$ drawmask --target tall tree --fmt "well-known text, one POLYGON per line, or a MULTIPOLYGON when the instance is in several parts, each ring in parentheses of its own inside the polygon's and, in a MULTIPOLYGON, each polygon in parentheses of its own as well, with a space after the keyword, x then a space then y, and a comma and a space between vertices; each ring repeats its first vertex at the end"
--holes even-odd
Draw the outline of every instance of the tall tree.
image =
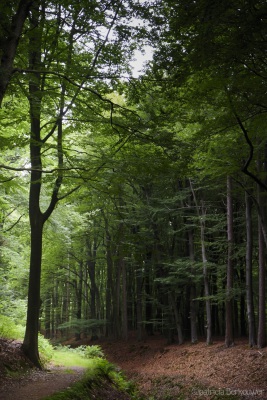
MULTIPOLYGON (((41 367, 38 352, 38 338, 40 303, 40 287, 42 251, 43 227, 57 205, 58 201, 79 188, 79 184, 60 195, 65 170, 73 171, 78 168, 82 158, 75 157, 75 166, 73 166, 75 150, 70 158, 71 149, 64 146, 67 134, 75 125, 77 114, 88 114, 88 107, 92 109, 94 117, 85 118, 87 123, 109 123, 112 129, 115 120, 114 103, 104 95, 112 90, 107 82, 98 83, 98 74, 107 74, 108 78, 115 73, 118 57, 126 55, 127 50, 122 48, 124 41, 130 30, 125 31, 122 40, 118 20, 123 17, 127 18, 126 5, 122 7, 121 3, 109 4, 93 8, 91 4, 77 4, 70 8, 68 2, 61 5, 56 3, 47 8, 45 2, 37 1, 30 16, 31 27, 29 35, 29 67, 23 70, 29 75, 29 94, 31 135, 30 145, 31 176, 29 206, 31 233, 31 251, 27 321, 23 347, 24 352, 36 366, 41 367), (51 190, 51 196, 45 211, 42 211, 42 199, 41 195, 43 190, 51 190), (45 172, 52 175, 50 179, 44 179, 44 168, 50 162, 51 170, 45 172), (114 39, 110 40, 111 34, 118 38, 114 39), (110 46, 116 51, 113 56, 110 46), (64 122, 69 119, 69 126, 64 122), (55 77, 51 83, 50 76, 55 77), (89 40, 93 41, 88 47, 89 40), (104 72, 105 67, 109 72, 104 72)), ((80 175, 76 181, 84 182, 85 178, 80 175)), ((85 165, 79 169, 86 171, 85 165)))

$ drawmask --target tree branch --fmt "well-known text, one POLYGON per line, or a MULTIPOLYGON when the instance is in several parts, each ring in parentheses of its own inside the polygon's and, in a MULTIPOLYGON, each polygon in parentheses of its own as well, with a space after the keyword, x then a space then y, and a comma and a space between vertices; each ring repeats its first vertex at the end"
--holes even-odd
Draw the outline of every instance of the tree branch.
POLYGON ((12 224, 11 227, 7 228, 9 229, 4 230, 4 233, 6 233, 10 231, 18 224, 21 219, 25 214, 22 214, 15 223, 12 224))
POLYGON ((249 155, 242 169, 241 169, 245 174, 251 178, 262 188, 266 191, 267 191, 267 187, 265 183, 261 180, 254 174, 248 170, 250 164, 253 159, 254 153, 254 147, 249 137, 248 132, 237 113, 234 106, 228 90, 226 89, 227 96, 230 104, 231 110, 234 115, 236 120, 244 135, 246 141, 249 147, 249 155))

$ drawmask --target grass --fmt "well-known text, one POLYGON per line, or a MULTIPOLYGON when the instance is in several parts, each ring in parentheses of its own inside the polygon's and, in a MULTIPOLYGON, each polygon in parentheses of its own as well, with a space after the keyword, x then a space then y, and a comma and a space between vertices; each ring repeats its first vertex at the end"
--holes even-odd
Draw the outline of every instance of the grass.
MULTIPOLYGON (((117 368, 106 360, 101 358, 86 359, 87 364, 86 365, 87 368, 84 376, 81 380, 66 390, 47 397, 43 400, 91 400, 95 399, 100 400, 104 400, 108 399, 110 394, 112 394, 113 398, 122 398, 126 399, 126 397, 133 400, 141 400, 137 393, 135 388, 131 382, 127 381, 117 368)), ((68 366, 73 365, 74 359, 80 363, 74 366, 85 366, 81 361, 81 356, 73 354, 70 354, 64 351, 58 352, 54 353, 58 353, 55 358, 60 359, 60 365, 68 366), (70 360, 66 360, 66 356, 70 356, 70 360)))
POLYGON ((55 349, 52 355, 52 357, 51 361, 54 365, 59 366, 70 367, 74 366, 87 368, 91 367, 92 363, 92 359, 87 359, 82 356, 81 355, 74 352, 62 350, 55 349))

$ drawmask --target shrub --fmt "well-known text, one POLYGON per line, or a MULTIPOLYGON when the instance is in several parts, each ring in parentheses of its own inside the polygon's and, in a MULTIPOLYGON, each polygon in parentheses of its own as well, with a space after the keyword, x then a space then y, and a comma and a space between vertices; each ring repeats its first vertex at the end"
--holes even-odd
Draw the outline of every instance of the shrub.
POLYGON ((52 360, 54 348, 53 347, 49 341, 48 339, 44 338, 45 337, 41 334, 39 334, 38 337, 38 345, 40 356, 40 357, 42 364, 45 364, 52 360))
POLYGON ((98 345, 94 345, 90 346, 82 345, 78 347, 74 348, 72 348, 68 345, 69 346, 62 346, 60 345, 56 347, 56 349, 62 352, 70 352, 75 353, 79 355, 88 359, 98 358, 102 358, 104 357, 104 353, 100 346, 98 345))
POLYGON ((87 358, 103 358, 104 356, 104 354, 100 346, 98 345, 93 345, 91 346, 86 346, 85 350, 84 351, 84 356, 87 358))
POLYGON ((0 315, 0 336, 7 339, 22 339, 24 335, 25 328, 21 325, 15 324, 15 323, 12 319, 12 318, 2 315, 0 315))

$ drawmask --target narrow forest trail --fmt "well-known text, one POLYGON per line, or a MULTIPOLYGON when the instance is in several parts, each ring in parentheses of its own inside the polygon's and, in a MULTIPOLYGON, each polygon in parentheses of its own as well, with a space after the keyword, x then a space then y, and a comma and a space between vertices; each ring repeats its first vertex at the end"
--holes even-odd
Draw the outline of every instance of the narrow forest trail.
POLYGON ((72 366, 68 368, 64 367, 51 367, 49 371, 41 371, 37 370, 31 371, 22 377, 9 379, 5 381, 3 386, 0 389, 0 400, 39 400, 45 397, 66 389, 76 382, 80 380, 85 372, 85 368, 72 366))

